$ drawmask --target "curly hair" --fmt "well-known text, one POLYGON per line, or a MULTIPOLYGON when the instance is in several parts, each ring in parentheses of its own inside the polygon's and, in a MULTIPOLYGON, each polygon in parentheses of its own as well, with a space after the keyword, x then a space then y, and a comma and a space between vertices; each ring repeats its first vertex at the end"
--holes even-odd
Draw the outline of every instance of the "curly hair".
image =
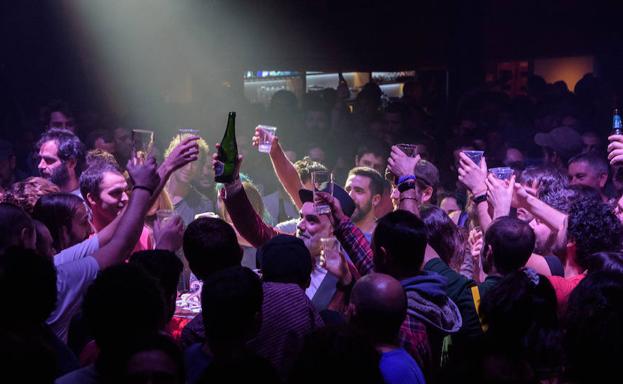
POLYGON ((596 201, 592 199, 580 199, 572 204, 568 218, 567 236, 569 240, 575 242, 576 250, 576 261, 584 269, 588 268, 590 264, 589 259, 592 254, 597 252, 620 251, 623 243, 623 227, 608 205, 600 201, 596 201))
MULTIPOLYGON (((166 158, 169 156, 176 146, 180 144, 182 140, 189 136, 187 133, 182 135, 176 135, 173 137, 164 153, 164 157, 166 158)), ((199 146, 199 160, 202 164, 202 162, 208 159, 209 150, 209 146, 204 139, 200 138, 197 142, 199 146)))
POLYGON ((519 180, 522 185, 529 186, 535 184, 538 191, 538 196, 540 199, 542 195, 557 190, 566 188, 568 184, 568 180, 566 176, 561 173, 558 169, 548 166, 538 166, 536 167, 529 167, 521 173, 519 180))
POLYGON ((597 201, 601 201, 601 197, 598 190, 584 185, 575 185, 571 186, 558 188, 551 188, 540 193, 539 194, 539 199, 556 209, 564 213, 569 213, 570 210, 573 203, 581 199, 591 199, 597 201))
POLYGON ((99 163, 108 163, 117 168, 117 169, 121 169, 114 155, 103 150, 99 149, 92 149, 87 152, 86 156, 86 160, 87 168, 99 163))
POLYGON ((48 194, 60 192, 59 187, 50 181, 41 177, 30 177, 25 180, 15 183, 7 190, 2 198, 2 201, 13 204, 21 208, 28 213, 32 215, 34 207, 40 197, 48 194))
POLYGON ((56 141, 58 148, 58 158, 64 162, 72 159, 76 160, 76 175, 78 178, 85 167, 86 147, 74 133, 67 129, 53 128, 43 133, 37 144, 37 148, 39 148, 45 143, 51 141, 56 141))
POLYGON ((294 166, 300 178, 302 183, 304 184, 310 181, 312 172, 319 171, 329 171, 324 165, 319 162, 313 160, 307 156, 302 159, 295 162, 294 166))

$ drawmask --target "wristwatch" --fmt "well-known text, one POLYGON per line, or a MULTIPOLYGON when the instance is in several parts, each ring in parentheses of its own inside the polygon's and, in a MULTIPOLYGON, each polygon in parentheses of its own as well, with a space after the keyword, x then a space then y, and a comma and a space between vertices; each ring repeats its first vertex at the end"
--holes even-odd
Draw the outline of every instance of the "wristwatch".
POLYGON ((484 194, 480 194, 482 195, 472 197, 472 201, 477 205, 481 203, 486 201, 487 199, 487 195, 485 192, 484 194))

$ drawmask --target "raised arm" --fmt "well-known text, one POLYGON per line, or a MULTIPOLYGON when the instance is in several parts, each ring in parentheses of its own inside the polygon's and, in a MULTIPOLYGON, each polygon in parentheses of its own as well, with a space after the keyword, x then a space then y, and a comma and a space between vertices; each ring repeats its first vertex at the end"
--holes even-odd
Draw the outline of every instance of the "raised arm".
MULTIPOLYGON (((242 184, 239 178, 239 171, 243 158, 239 155, 237 164, 236 164, 234 181, 231 183, 226 183, 221 193, 221 197, 234 226, 240 235, 252 245, 257 248, 278 234, 279 232, 264 223, 262 219, 255 211, 245 192, 242 184)), ((213 167, 217 162, 217 154, 213 154, 213 167)))
MULTIPOLYGON (((303 205, 297 192, 304 187, 294 166, 286 156, 280 144, 277 136, 273 136, 271 147, 269 155, 275 172, 280 182, 290 197, 295 206, 300 209, 303 205)), ((255 146, 259 145, 259 133, 257 127, 253 138, 252 143, 255 146)))
POLYGON ((515 179, 515 175, 512 175, 510 181, 501 180, 492 174, 489 174, 486 180, 487 190, 487 198, 489 203, 493 209, 493 220, 510 214, 512 200, 514 191, 515 179))
POLYGON ((514 188, 515 192, 513 201, 513 205, 517 208, 524 208, 534 216, 538 218, 545 224, 553 230, 557 231, 562 234, 566 233, 566 229, 567 215, 557 210, 526 191, 524 187, 519 184, 515 184, 514 188))
POLYGON ((479 165, 475 164, 471 159, 461 152, 459 155, 460 159, 460 166, 458 170, 459 175, 458 179, 466 186, 471 193, 475 201, 474 208, 478 217, 480 226, 485 232, 492 220, 489 211, 489 206, 486 199, 480 198, 487 195, 487 187, 485 182, 487 174, 487 168, 486 159, 483 157, 479 165))
POLYGON ((388 167, 390 171, 396 179, 401 180, 399 179, 410 178, 400 184, 403 184, 395 187, 400 190, 400 187, 409 186, 410 188, 402 190, 399 195, 399 209, 408 211, 419 217, 419 210, 422 202, 421 197, 421 193, 415 188, 416 184, 415 179, 415 167, 420 160, 420 156, 410 157, 408 156, 396 146, 392 146, 390 156, 388 159, 388 167))
POLYGON ((338 200, 326 193, 318 193, 320 200, 331 207, 331 213, 330 217, 334 228, 334 234, 347 254, 361 276, 365 275, 374 271, 373 251, 369 243, 360 229, 356 227, 349 217, 344 214, 338 200))
MULTIPOLYGON (((154 191, 150 198, 149 206, 151 207, 159 196, 171 175, 177 170, 190 162, 197 160, 199 151, 197 141, 200 137, 196 136, 189 136, 177 145, 166 159, 162 163, 158 168, 157 172, 160 178, 159 184, 154 189, 154 191)), ((96 234, 98 238, 100 248, 108 244, 116 232, 123 213, 121 213, 109 224, 96 234)))
POLYGON ((115 232, 110 241, 102 247, 93 255, 101 269, 120 263, 126 258, 133 248, 138 240, 142 229, 145 215, 149 209, 153 191, 157 188, 160 178, 156 170, 156 163, 153 157, 149 157, 144 164, 138 165, 130 163, 128 166, 128 171, 133 181, 134 186, 134 190, 129 200, 127 208, 120 218, 115 232))

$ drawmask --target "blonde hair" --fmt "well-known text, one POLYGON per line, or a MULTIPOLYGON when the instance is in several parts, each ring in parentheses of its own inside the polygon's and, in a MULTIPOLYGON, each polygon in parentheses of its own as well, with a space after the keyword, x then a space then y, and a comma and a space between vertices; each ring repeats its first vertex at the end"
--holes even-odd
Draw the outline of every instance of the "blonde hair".
MULTIPOLYGON (((181 135, 176 135, 173 137, 164 153, 165 160, 171 153, 175 147, 181 143, 182 139, 183 139, 191 135, 188 134, 181 135)), ((204 139, 200 138, 197 142, 199 146, 199 161, 201 162, 207 159, 209 152, 209 146, 204 139)))

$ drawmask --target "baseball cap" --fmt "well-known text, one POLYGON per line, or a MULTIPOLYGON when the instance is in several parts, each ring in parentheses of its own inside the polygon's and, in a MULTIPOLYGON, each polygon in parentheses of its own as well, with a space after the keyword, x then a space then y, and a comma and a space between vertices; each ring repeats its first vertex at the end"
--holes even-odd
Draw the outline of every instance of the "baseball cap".
POLYGON ((426 160, 420 160, 415 167, 414 172, 416 179, 421 181, 425 184, 435 189, 439 184, 439 172, 436 166, 430 162, 426 160))
POLYGON ((558 153, 564 158, 569 158, 581 152, 583 145, 582 139, 579 133, 570 127, 563 126, 561 127, 555 128, 549 132, 545 133, 537 133, 534 138, 536 144, 542 147, 547 147, 552 149, 558 153))
MULTIPOLYGON (((334 183, 333 190, 333 197, 339 201, 342 209, 343 213, 349 217, 352 216, 355 209, 355 205, 352 199, 346 191, 342 188, 335 184, 334 183)), ((299 197, 303 203, 308 202, 313 202, 313 191, 306 189, 299 189, 299 197)))

